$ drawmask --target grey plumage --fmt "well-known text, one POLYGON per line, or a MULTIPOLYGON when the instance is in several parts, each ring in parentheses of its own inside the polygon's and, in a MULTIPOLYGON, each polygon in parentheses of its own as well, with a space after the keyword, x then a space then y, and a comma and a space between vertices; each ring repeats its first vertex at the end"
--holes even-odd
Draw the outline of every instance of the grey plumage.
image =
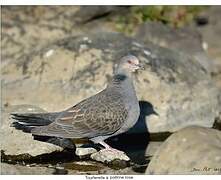
POLYGON ((138 119, 140 111, 138 102, 133 84, 132 73, 140 67, 138 59, 134 56, 129 55, 122 58, 119 63, 116 69, 112 80, 103 91, 82 101, 74 106, 66 110, 59 113, 33 114, 12 114, 14 119, 17 120, 12 124, 19 129, 28 129, 32 134, 42 136, 49 136, 65 138, 83 138, 87 137, 95 143, 99 143, 107 148, 109 147, 104 141, 105 139, 127 131, 135 124, 138 119))

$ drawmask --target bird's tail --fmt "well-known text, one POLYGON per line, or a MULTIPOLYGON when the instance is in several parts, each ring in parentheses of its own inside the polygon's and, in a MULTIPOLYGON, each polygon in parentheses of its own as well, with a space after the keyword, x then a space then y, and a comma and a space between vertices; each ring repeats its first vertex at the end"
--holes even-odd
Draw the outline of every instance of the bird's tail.
POLYGON ((33 128, 40 126, 45 126, 51 124, 56 118, 59 114, 59 112, 56 112, 52 113, 12 113, 12 119, 14 119, 14 121, 11 126, 15 127, 16 129, 21 130, 24 132, 30 133, 33 128))
MULTIPOLYGON (((11 126, 15 127, 16 129, 21 130, 24 132, 31 133, 33 128, 38 129, 38 128, 42 129, 46 128, 43 126, 46 126, 50 124, 59 116, 61 112, 55 112, 53 113, 12 113, 11 115, 14 120, 14 121, 11 126)), ((45 136, 39 136, 35 134, 32 134, 35 140, 41 141, 53 144, 61 147, 66 149, 70 149, 73 151, 75 148, 75 146, 71 140, 66 138, 53 137, 45 136)))

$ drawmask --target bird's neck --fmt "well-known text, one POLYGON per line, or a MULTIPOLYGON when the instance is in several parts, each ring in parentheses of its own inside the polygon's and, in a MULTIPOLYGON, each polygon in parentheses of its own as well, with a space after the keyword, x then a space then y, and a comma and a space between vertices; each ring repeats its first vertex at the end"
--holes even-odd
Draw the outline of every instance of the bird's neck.
POLYGON ((115 72, 114 76, 113 76, 111 84, 114 85, 115 85, 121 86, 126 84, 129 85, 133 85, 132 80, 132 73, 130 72, 125 71, 121 69, 119 69, 119 70, 115 72))
POLYGON ((129 73, 118 72, 116 73, 115 71, 115 73, 110 84, 108 85, 110 89, 114 90, 114 91, 116 90, 122 94, 125 98, 125 101, 128 101, 128 103, 134 102, 137 103, 137 99, 135 89, 133 83, 133 74, 131 73, 127 74, 129 73), (113 88, 115 89, 112 89, 113 88))

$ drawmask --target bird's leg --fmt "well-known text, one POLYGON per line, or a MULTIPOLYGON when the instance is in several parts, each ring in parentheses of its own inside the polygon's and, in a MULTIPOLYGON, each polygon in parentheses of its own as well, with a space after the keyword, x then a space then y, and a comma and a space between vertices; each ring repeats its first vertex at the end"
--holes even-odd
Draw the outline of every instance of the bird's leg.
POLYGON ((105 147, 105 149, 111 149, 112 147, 108 145, 108 144, 103 141, 102 141, 98 143, 105 147))
POLYGON ((118 152, 125 153, 122 151, 118 150, 114 148, 113 148, 103 141, 101 141, 98 143, 105 147, 106 148, 102 150, 108 151, 112 151, 110 152, 117 153, 117 152, 120 153, 118 152))

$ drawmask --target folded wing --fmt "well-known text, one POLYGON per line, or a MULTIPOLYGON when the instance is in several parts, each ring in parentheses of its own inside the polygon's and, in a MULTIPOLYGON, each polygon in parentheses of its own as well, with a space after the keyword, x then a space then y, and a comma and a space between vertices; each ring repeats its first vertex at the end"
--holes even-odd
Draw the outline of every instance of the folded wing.
POLYGON ((110 89, 105 89, 105 90, 85 100, 70 108, 65 111, 52 123, 47 126, 33 128, 31 132, 34 134, 39 135, 53 136, 67 138, 80 138, 87 137, 89 138, 103 135, 107 135, 111 134, 115 132, 120 128, 127 117, 128 113, 125 107, 123 102, 122 97, 118 92, 110 89))

